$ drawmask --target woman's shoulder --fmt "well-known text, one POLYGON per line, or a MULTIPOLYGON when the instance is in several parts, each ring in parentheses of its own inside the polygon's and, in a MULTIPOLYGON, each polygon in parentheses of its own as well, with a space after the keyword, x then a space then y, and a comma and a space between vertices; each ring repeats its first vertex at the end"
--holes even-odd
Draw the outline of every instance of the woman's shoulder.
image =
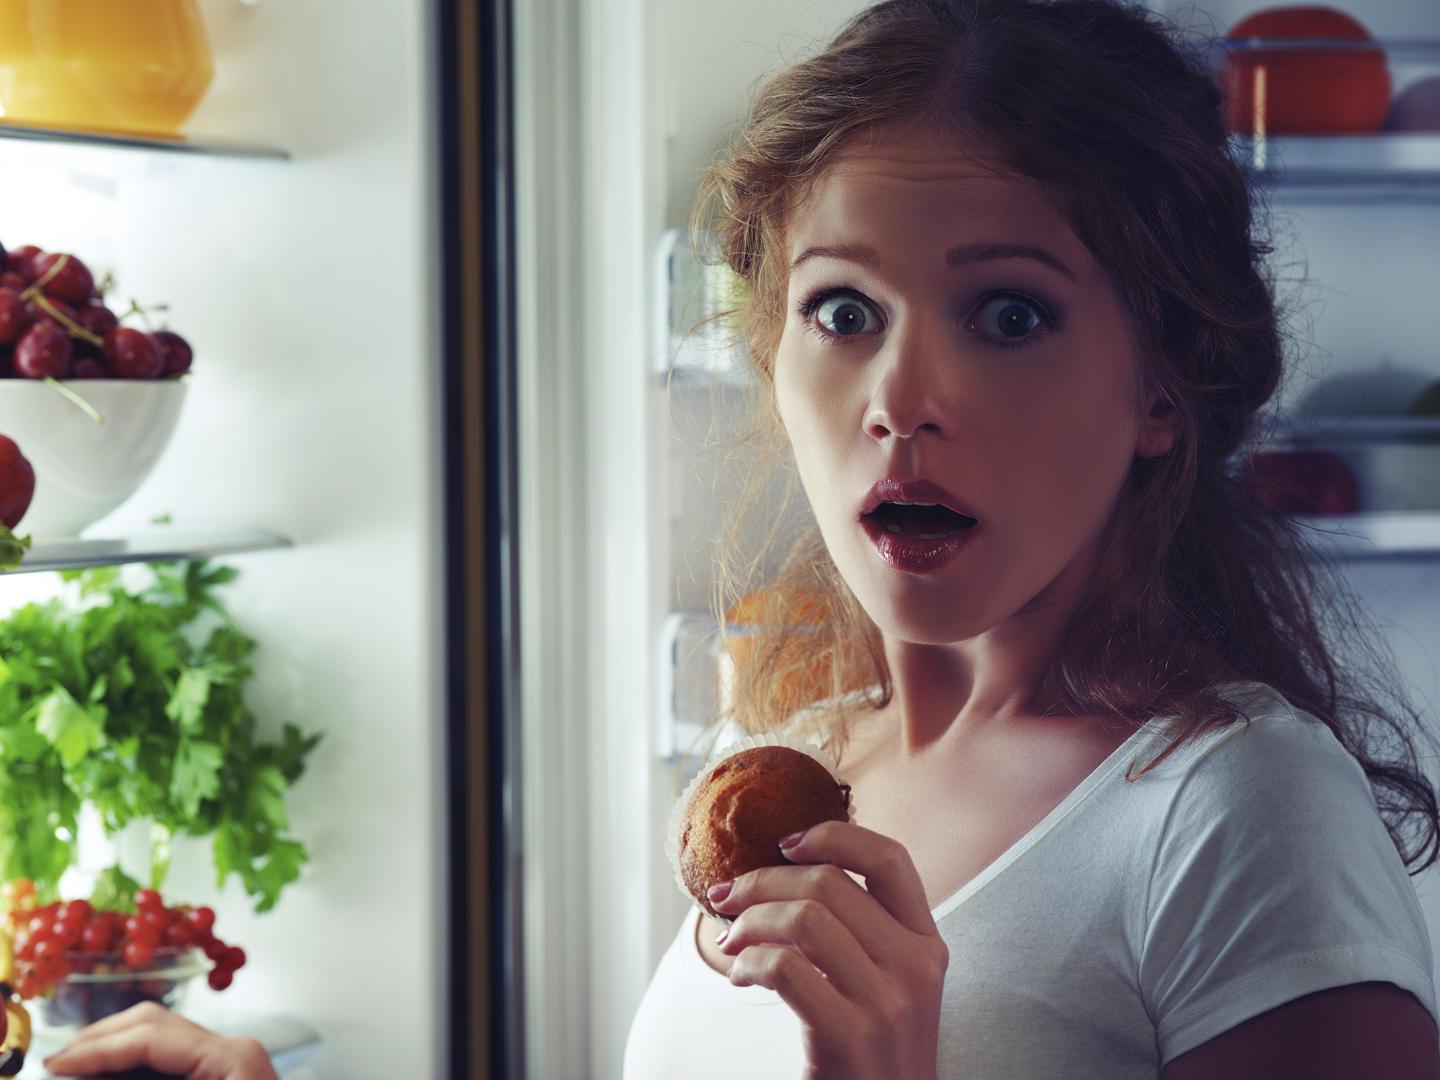
POLYGON ((1269 1008, 1322 989, 1368 981, 1391 982, 1415 994, 1435 1014, 1430 946, 1413 885, 1381 818, 1365 771, 1323 722, 1292 705, 1270 687, 1249 684, 1227 688, 1226 696, 1241 712, 1235 723, 1197 738, 1171 770, 1173 799, 1156 847, 1145 897, 1142 978, 1168 1059, 1269 1008))
POLYGON ((1224 865, 1226 873, 1265 876, 1304 864, 1325 872, 1365 866, 1368 872, 1382 872, 1409 886, 1401 860, 1378 809, 1375 795, 1364 769, 1325 723, 1289 703, 1275 689, 1259 684, 1237 684, 1225 688, 1225 698, 1238 709, 1238 718, 1228 725, 1203 733, 1177 749, 1153 770, 1164 823, 1158 827, 1156 873, 1190 874, 1199 866, 1224 865))
MULTIPOLYGON (((1207 795, 1232 803, 1238 800, 1290 801, 1310 797, 1358 796, 1373 806, 1373 796, 1362 766, 1324 722, 1289 703, 1278 691, 1267 685, 1253 682, 1228 684, 1220 689, 1221 698, 1237 710, 1236 720, 1196 736, 1169 755, 1174 760, 1157 771, 1182 779, 1189 800, 1207 795)), ((1164 723, 1155 724, 1155 739, 1160 746, 1169 737, 1164 723)))

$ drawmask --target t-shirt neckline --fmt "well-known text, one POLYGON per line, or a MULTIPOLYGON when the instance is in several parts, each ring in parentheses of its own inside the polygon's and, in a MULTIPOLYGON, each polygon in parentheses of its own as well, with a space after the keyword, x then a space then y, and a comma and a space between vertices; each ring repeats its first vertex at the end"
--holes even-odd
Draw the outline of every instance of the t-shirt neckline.
POLYGON ((1138 745, 1154 734, 1156 721, 1152 719, 1139 727, 1040 821, 978 874, 930 910, 936 924, 979 891, 1034 846, 1082 803, 1123 765, 1132 760, 1138 745))

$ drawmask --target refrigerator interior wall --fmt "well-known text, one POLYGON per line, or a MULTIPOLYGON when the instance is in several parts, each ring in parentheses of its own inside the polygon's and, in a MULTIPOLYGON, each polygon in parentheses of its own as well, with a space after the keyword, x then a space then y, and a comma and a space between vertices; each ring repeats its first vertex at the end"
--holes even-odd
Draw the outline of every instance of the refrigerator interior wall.
MULTIPOLYGON (((215 524, 265 525, 296 538, 294 550, 227 558, 243 572, 227 596, 239 624, 261 642, 251 702, 266 734, 288 719, 327 734, 290 799, 293 832, 310 847, 312 863, 271 914, 256 917, 234 879, 217 896, 207 842, 178 840, 167 896, 216 906, 221 935, 246 947, 251 962, 224 994, 193 990, 196 1013, 291 1013, 320 1029, 327 1041, 326 1075, 364 1080, 441 1075, 443 862, 439 753, 442 724, 437 399, 426 47, 429 12, 422 0, 357 0, 341 5, 309 0, 206 0, 218 68, 214 96, 194 120, 208 132, 284 145, 295 155, 290 163, 221 159, 0 141, 0 239, 74 252, 117 277, 116 296, 170 304, 166 318, 196 346, 189 400, 170 448, 143 487, 91 535, 120 535, 168 512, 178 528, 215 524)), ((0 581, 0 609, 54 586, 45 574, 0 581)))
MULTIPOLYGON (((1440 200, 1397 202, 1380 201, 1326 205, 1274 198, 1276 263, 1281 270, 1281 296, 1289 299, 1298 316, 1293 323, 1301 360, 1286 390, 1285 403, 1292 407, 1324 380, 1347 375, 1372 377, 1382 370, 1417 381, 1440 379, 1440 350, 1433 331, 1434 298, 1440 294, 1440 200)), ((1415 703, 1433 733, 1440 732, 1440 557, 1349 563, 1347 577, 1389 641, 1415 703)), ((1343 0, 1332 5, 1356 17, 1379 39, 1440 39, 1440 7, 1426 0, 1343 0)), ((1416 880, 1434 944, 1440 945, 1440 871, 1432 869, 1416 880)), ((1205 0, 1198 6, 1221 30, 1268 3, 1205 0)), ((1391 64, 1396 93, 1420 73, 1391 64)), ((1162 7, 1184 19, 1191 5, 1174 3, 1162 7)), ((1432 780, 1440 784, 1440 768, 1428 754, 1432 780)))

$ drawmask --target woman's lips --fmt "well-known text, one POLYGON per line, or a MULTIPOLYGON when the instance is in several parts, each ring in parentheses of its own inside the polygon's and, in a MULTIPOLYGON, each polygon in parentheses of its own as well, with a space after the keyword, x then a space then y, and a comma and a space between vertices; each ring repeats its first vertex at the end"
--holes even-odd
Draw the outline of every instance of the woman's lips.
POLYGON ((892 531, 870 514, 861 518, 861 524, 883 560, 896 569, 907 573, 922 574, 939 570, 953 560, 979 531, 975 524, 947 536, 925 539, 913 537, 892 531))
POLYGON ((860 523, 883 559, 894 568, 906 573, 921 574, 938 570, 955 558, 979 530, 979 521, 963 503, 937 484, 923 479, 900 481, 886 479, 873 486, 861 506, 860 523))

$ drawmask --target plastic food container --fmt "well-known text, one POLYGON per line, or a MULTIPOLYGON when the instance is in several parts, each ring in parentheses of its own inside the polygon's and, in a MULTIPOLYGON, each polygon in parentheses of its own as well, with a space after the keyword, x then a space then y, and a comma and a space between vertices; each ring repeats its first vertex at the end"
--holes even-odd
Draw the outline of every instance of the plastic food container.
POLYGON ((207 91, 214 74, 212 55, 196 0, 143 0, 137 3, 114 0, 5 0, 0 6, 0 121, 53 128, 84 129, 152 135, 175 135, 207 91))
POLYGON ((137 971, 123 964, 120 953, 99 954, 78 952, 68 954, 73 966, 72 973, 56 985, 53 994, 37 998, 41 1021, 51 1027, 83 1026, 146 1001, 156 1001, 170 1008, 179 1007, 190 979, 211 970, 201 951, 192 948, 164 947, 156 949, 152 963, 137 971))
POLYGON ((1219 75, 1228 127, 1236 134, 1259 137, 1283 135, 1360 135, 1377 133, 1384 127, 1392 89, 1384 50, 1372 41, 1364 26, 1346 14, 1327 7, 1293 6, 1258 11, 1235 25, 1228 34, 1233 44, 1219 75))

